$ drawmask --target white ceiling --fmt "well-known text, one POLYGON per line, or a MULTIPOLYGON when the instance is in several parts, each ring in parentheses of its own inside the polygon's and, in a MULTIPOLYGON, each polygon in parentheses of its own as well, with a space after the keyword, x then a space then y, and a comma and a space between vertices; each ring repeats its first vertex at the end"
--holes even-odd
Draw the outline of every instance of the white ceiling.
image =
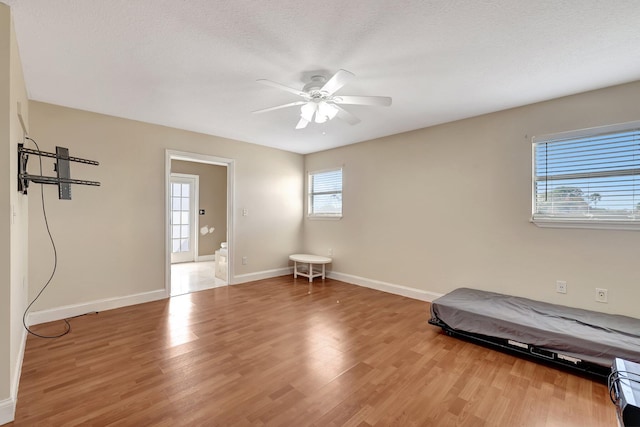
POLYGON ((636 0, 327 0, 320 2, 293 0, 2 0, 12 7, 18 42, 30 99, 260 144, 300 153, 308 153, 513 107, 640 79, 640 3, 636 0), (344 106, 363 120, 354 127, 338 119, 321 125, 312 123, 305 130, 294 130, 299 114, 299 106, 255 115, 251 111, 298 100, 295 95, 255 82, 263 78, 301 89, 312 70, 327 70, 329 76, 342 67, 357 76, 337 94, 392 96, 392 107, 344 106))

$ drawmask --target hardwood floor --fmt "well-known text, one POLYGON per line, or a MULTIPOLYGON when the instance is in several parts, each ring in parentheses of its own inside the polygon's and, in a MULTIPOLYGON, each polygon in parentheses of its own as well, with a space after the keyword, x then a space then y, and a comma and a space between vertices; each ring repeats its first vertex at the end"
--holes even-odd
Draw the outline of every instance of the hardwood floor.
POLYGON ((226 281, 215 276, 215 261, 204 261, 202 262, 192 262, 172 264, 170 269, 171 273, 171 296, 175 296, 204 290, 227 285, 226 281))
MULTIPOLYGON (((240 285, 217 288, 73 319, 71 334, 57 340, 42 340, 29 335, 24 359, 14 426, 110 425, 127 426, 213 426, 218 425, 329 426, 616 426, 615 411, 609 400, 606 385, 453 338, 427 324, 429 304, 332 280, 314 282, 312 293, 308 294, 308 281, 287 276, 240 285)), ((62 328, 61 322, 33 327, 38 331, 51 333, 62 328)))

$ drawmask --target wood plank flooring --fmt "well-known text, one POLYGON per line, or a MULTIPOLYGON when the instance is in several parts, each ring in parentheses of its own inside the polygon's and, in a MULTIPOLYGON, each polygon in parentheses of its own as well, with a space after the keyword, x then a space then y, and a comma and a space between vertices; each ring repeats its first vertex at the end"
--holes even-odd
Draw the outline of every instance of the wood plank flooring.
MULTIPOLYGON (((471 426, 616 426, 615 411, 603 384, 450 337, 427 323, 429 304, 332 280, 315 281, 310 295, 307 280, 286 276, 247 284, 218 288, 73 319, 71 334, 53 341, 28 336, 21 378, 14 426, 73 426, 77 425, 158 426, 471 426)), ((52 333, 62 328, 62 321, 34 327, 39 332, 52 333)))

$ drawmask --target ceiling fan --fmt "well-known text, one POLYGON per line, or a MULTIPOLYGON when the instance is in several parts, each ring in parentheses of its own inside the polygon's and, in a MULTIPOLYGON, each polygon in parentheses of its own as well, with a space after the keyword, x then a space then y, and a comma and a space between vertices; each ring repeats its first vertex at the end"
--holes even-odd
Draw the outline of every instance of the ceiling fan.
POLYGON ((336 117, 343 119, 352 125, 359 123, 360 119, 340 106, 345 104, 356 105, 381 106, 390 106, 392 102, 391 97, 375 96, 364 96, 336 95, 335 93, 354 77, 354 73, 341 69, 329 79, 321 75, 315 75, 311 77, 311 81, 304 86, 301 90, 293 88, 265 79, 260 79, 256 81, 300 96, 303 100, 254 111, 252 113, 261 113, 294 106, 301 106, 300 117, 295 129, 303 129, 311 122, 324 123, 336 117))

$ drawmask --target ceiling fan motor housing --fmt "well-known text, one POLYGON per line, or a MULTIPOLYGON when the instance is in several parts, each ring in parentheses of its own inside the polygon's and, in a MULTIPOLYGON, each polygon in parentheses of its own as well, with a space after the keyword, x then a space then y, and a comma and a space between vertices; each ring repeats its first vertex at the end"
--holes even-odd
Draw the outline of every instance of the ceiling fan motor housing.
MULTIPOLYGON (((319 75, 315 75, 311 77, 311 81, 303 87, 303 91, 308 93, 311 98, 314 99, 321 98, 323 94, 320 90, 325 84, 327 80, 325 76, 319 75)), ((329 94, 324 94, 325 96, 329 94)))

